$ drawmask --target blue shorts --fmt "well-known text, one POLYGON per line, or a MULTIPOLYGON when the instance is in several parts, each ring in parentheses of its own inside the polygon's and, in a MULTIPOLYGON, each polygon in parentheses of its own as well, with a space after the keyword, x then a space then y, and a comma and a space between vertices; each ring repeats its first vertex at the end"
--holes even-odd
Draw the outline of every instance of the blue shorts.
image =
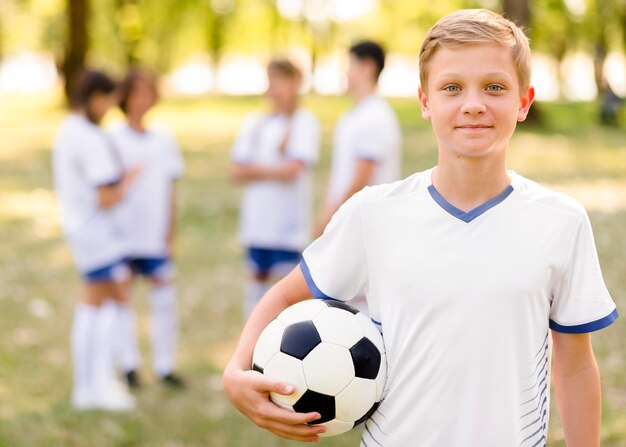
POLYGON ((278 264, 282 264, 284 263, 297 265, 301 258, 301 253, 297 251, 293 251, 278 249, 269 249, 250 247, 249 246, 247 255, 248 257, 248 262, 254 274, 269 275, 272 268, 278 264))
POLYGON ((83 279, 88 283, 111 282, 122 282, 127 280, 130 275, 129 267, 125 260, 120 260, 103 267, 89 271, 82 274, 83 279))
POLYGON ((169 281, 173 279, 174 273, 173 265, 168 258, 164 257, 158 258, 128 258, 127 262, 133 274, 146 277, 156 281, 169 281))

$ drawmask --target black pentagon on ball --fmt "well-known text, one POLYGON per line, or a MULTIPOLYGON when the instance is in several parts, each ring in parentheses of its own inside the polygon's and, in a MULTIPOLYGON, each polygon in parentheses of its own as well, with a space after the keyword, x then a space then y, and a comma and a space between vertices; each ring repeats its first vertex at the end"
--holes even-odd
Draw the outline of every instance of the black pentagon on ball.
POLYGON ((330 299, 324 299, 323 302, 329 307, 338 308, 349 312, 356 315, 360 311, 352 306, 351 306, 344 302, 336 300, 330 299))
POLYGON ((355 422, 353 427, 355 427, 360 424, 364 422, 372 416, 372 415, 376 410, 380 404, 380 402, 376 402, 365 415, 360 418, 356 421, 355 422))
POLYGON ((293 406, 293 409, 297 412, 305 413, 312 412, 317 412, 322 416, 318 419, 310 422, 309 425, 319 424, 333 420, 336 414, 335 407, 335 401, 334 397, 313 391, 307 390, 293 406))
POLYGON ((264 369, 256 364, 257 363, 254 363, 252 368, 253 370, 261 373, 262 374, 264 373, 264 369))
POLYGON ((374 379, 377 377, 381 363, 381 355, 378 349, 369 339, 364 337, 349 349, 353 360, 355 371, 355 376, 360 378, 369 379, 374 379))
POLYGON ((312 321, 302 321, 288 326, 284 331, 282 337, 280 351, 298 359, 303 360, 317 345, 321 343, 321 339, 319 334, 312 321))

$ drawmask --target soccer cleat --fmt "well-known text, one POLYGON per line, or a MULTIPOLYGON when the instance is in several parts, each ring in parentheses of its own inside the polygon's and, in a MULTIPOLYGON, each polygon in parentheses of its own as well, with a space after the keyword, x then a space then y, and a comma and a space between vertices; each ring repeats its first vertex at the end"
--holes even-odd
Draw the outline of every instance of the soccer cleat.
POLYGON ((124 375, 126 382, 129 388, 133 389, 137 389, 140 388, 141 384, 137 370, 129 370, 131 371, 127 371, 124 375))
POLYGON ((170 373, 160 377, 162 383, 167 386, 176 389, 181 389, 185 388, 185 383, 183 379, 179 376, 174 373, 170 373))

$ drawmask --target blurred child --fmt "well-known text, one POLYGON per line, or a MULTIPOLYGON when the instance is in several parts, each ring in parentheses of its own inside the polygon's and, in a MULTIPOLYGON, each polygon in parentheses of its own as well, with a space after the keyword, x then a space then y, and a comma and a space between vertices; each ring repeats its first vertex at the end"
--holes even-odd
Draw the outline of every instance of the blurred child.
POLYGON ((313 114, 299 106, 299 90, 302 79, 302 73, 289 60, 277 59, 270 63, 267 70, 269 85, 266 95, 270 105, 269 113, 256 113, 249 117, 243 126, 232 148, 232 174, 235 179, 246 184, 241 210, 239 236, 247 251, 247 261, 250 277, 246 289, 244 304, 244 314, 245 318, 268 289, 272 278, 281 278, 300 262, 301 250, 308 244, 310 235, 311 185, 311 169, 318 159, 320 132, 318 120, 313 114))
MULTIPOLYGON (((179 148, 173 136, 157 129, 147 127, 145 120, 147 112, 154 106, 158 99, 156 80, 152 73, 134 68, 127 75, 120 85, 120 106, 126 117, 126 123, 116 127, 110 133, 124 166, 142 165, 145 169, 133 190, 118 208, 116 216, 125 240, 125 253, 134 277, 144 276, 150 284, 151 335, 154 371, 164 384, 178 388, 184 385, 183 381, 174 371, 174 364, 178 325, 174 279, 174 269, 172 263, 176 213, 176 182, 183 174, 184 164, 179 148)), ((133 308, 126 306, 123 311, 123 324, 121 332, 120 365, 130 386, 139 386, 138 370, 140 361, 133 308)))
POLYGON ((349 64, 347 73, 348 91, 356 103, 354 107, 342 115, 335 128, 331 170, 324 206, 317 222, 315 236, 320 236, 332 216, 340 206, 354 194, 366 186, 395 181, 399 179, 401 174, 401 132, 395 113, 386 100, 377 94, 378 79, 385 65, 385 52, 379 44, 371 41, 362 41, 352 46, 349 51, 349 64))
POLYGON ((63 229, 84 283, 82 300, 76 305, 71 340, 74 380, 72 404, 76 410, 100 409, 116 411, 131 410, 135 404, 133 397, 115 379, 113 352, 118 311, 115 301, 123 303, 127 298, 123 285, 129 271, 123 260, 124 256, 122 241, 114 223, 113 209, 129 191, 139 172, 139 168, 124 170, 100 125, 103 116, 117 101, 114 82, 104 73, 90 70, 82 73, 71 99, 72 112, 62 124, 54 145, 53 158, 54 180, 61 208, 63 229))

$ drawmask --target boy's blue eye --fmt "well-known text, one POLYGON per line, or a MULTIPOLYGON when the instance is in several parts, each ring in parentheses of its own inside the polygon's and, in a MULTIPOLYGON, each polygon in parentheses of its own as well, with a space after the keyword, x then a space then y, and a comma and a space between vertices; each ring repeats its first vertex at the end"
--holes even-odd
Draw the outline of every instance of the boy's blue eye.
POLYGON ((499 85, 495 84, 490 84, 492 85, 487 86, 487 91, 492 92, 499 92, 503 90, 503 87, 499 85))
POLYGON ((457 85, 448 85, 444 87, 444 91, 451 92, 456 92, 460 91, 460 87, 457 85))

